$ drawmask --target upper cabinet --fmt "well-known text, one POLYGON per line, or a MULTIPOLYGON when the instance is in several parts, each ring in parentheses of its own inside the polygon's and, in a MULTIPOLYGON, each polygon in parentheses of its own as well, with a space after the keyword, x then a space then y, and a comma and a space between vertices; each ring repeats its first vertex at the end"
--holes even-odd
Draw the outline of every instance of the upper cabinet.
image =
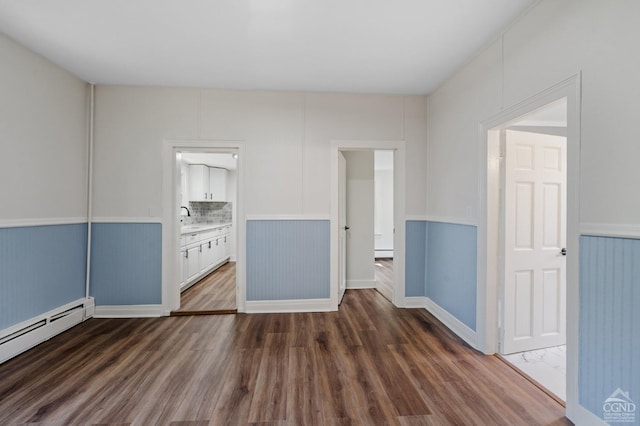
POLYGON ((189 201, 227 201, 226 190, 227 170, 222 168, 210 167, 203 165, 189 165, 189 201))
POLYGON ((222 168, 210 167, 209 170, 209 181, 210 201, 227 201, 227 193, 226 189, 227 185, 227 170, 222 168))

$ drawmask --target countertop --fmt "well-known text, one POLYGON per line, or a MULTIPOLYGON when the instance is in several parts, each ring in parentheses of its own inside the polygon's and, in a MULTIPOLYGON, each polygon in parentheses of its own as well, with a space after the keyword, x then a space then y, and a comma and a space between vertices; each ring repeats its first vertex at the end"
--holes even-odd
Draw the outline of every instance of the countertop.
POLYGON ((196 233, 211 230, 222 227, 227 226, 231 226, 233 223, 221 223, 213 224, 207 223, 205 224, 199 224, 183 226, 181 228, 181 234, 196 233))

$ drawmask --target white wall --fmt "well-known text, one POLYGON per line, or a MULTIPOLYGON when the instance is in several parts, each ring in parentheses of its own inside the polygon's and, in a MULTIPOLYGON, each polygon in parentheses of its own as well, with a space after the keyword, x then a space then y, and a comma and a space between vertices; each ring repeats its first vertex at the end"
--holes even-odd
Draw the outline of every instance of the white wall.
POLYGON ((99 86, 96 91, 95 203, 94 212, 97 217, 161 217, 161 175, 163 138, 201 138, 223 140, 242 140, 245 144, 245 214, 250 215, 328 215, 330 211, 330 142, 335 139, 406 140, 408 189, 407 200, 407 214, 421 215, 425 212, 426 97, 211 90, 140 87, 99 86))
POLYGON ((637 101, 640 97, 640 82, 633 77, 640 66, 640 55, 635 54, 640 33, 640 3, 633 1, 566 0, 562 2, 547 0, 541 2, 474 60, 428 97, 428 214, 433 216, 477 220, 478 138, 478 124, 506 107, 513 105, 577 73, 582 72, 581 175, 581 221, 592 223, 637 224, 640 216, 640 197, 630 196, 640 178, 640 169, 636 164, 640 154, 640 128, 636 125, 637 101))
POLYGON ((394 242, 394 204, 393 159, 394 155, 392 151, 375 151, 376 166, 374 172, 375 196, 375 225, 374 223, 376 257, 388 257, 393 254, 394 242), (379 161, 385 164, 390 164, 391 168, 378 168, 379 161), (382 162, 380 157, 384 158, 382 162))
MULTIPOLYGON (((477 57, 428 97, 428 118, 427 217, 443 218, 448 222, 477 223, 479 215, 479 125, 506 108, 513 106, 577 74, 581 74, 580 175, 580 202, 578 207, 581 225, 594 229, 605 230, 619 228, 640 230, 640 197, 635 196, 640 176, 637 160, 640 156, 640 129, 637 125, 637 101, 640 97, 640 81, 634 77, 640 67, 640 55, 636 54, 640 31, 640 2, 628 0, 542 0, 477 57)), ((601 378, 591 379, 570 362, 568 370, 567 412, 573 420, 589 425, 584 419, 591 416, 579 408, 575 387, 583 381, 585 389, 601 378)), ((577 284, 574 279, 568 286, 573 297, 567 309, 575 311, 577 284)), ((632 366, 622 363, 611 367, 626 376, 632 366)), ((604 311, 616 302, 602 299, 600 310, 604 311)), ((591 334, 593 330, 580 330, 580 340, 591 334)), ((605 399, 606 395, 585 395, 590 398, 605 399)), ((575 356, 577 348, 571 347, 567 354, 575 356)), ((480 224, 477 234, 482 236, 484 224, 480 224)), ((568 340, 578 340, 577 330, 568 340)))
POLYGON ((87 150, 87 133, 85 109, 87 105, 87 85, 79 79, 0 34, 0 56, 2 60, 0 71, 0 179, 2 183, 2 201, 0 205, 0 220, 86 218, 87 150))
POLYGON ((347 238, 346 274, 347 282, 347 288, 368 287, 375 287, 374 249, 374 151, 343 151, 346 162, 346 218, 349 229, 346 234, 347 238))

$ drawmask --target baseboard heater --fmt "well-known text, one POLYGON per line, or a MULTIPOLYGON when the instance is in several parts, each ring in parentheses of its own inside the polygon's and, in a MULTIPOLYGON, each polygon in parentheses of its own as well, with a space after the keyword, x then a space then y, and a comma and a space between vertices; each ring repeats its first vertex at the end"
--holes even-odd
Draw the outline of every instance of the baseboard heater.
POLYGON ((0 364, 53 337, 93 316, 95 309, 94 298, 87 298, 78 300, 62 306, 43 314, 21 323, 0 331, 0 364))

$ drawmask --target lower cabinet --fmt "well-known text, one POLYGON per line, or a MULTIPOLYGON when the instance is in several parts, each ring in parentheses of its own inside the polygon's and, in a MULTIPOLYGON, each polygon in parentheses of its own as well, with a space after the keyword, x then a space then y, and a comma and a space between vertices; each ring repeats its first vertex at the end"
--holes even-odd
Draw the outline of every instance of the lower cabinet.
POLYGON ((203 234, 200 241, 192 241, 185 246, 181 247, 182 266, 180 289, 185 290, 190 286, 196 282, 202 277, 220 266, 228 260, 230 256, 230 234, 225 233, 230 231, 230 227, 224 227, 213 233, 209 232, 203 234))
POLYGON ((186 276, 185 281, 187 282, 199 275, 201 271, 200 266, 200 246, 196 246, 186 250, 186 276))
POLYGON ((203 242, 200 246, 201 248, 201 273, 205 273, 215 262, 216 258, 216 250, 215 245, 212 240, 203 242))

